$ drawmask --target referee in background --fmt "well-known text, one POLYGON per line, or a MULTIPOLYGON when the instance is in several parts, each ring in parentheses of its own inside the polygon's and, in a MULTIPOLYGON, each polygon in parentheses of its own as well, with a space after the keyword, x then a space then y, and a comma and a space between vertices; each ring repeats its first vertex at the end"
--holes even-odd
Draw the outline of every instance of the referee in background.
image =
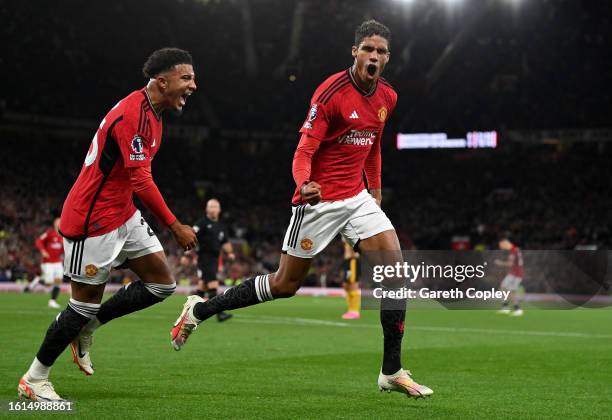
MULTIPOLYGON (((198 287, 195 293, 201 297, 211 299, 217 295, 217 291, 219 284, 217 277, 218 262, 221 250, 230 261, 235 261, 235 256, 232 245, 229 241, 226 226, 218 220, 221 212, 221 206, 219 200, 212 198, 207 201, 205 209, 205 216, 196 223, 193 227, 196 233, 199 245, 198 251, 198 272, 200 279, 198 282, 198 287)), ((231 319, 232 315, 221 311, 217 316, 218 321, 221 322, 231 319)))

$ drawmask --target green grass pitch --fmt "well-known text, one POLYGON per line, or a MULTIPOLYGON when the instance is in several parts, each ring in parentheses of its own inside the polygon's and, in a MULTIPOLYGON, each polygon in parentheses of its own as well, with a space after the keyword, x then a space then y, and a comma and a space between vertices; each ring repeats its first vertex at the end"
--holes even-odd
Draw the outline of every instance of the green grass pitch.
MULTIPOLYGON (((175 296, 157 306, 112 322, 97 331, 92 352, 96 374, 86 378, 73 364, 68 350, 58 360, 50 376, 60 396, 76 401, 76 412, 68 418, 264 418, 555 418, 610 418, 612 411, 612 310, 527 310, 523 318, 512 318, 485 311, 413 310, 408 312, 403 357, 404 367, 411 369, 416 379, 435 390, 433 398, 415 401, 397 393, 378 393, 376 381, 381 359, 381 332, 376 311, 366 311, 361 321, 349 322, 340 320, 345 301, 338 298, 296 297, 234 312, 235 318, 221 325, 212 319, 201 325, 181 352, 172 351, 168 335, 185 297, 175 296)), ((1 333, 0 400, 15 400, 18 378, 27 370, 47 327, 57 312, 46 307, 47 295, 0 294, 1 333)))

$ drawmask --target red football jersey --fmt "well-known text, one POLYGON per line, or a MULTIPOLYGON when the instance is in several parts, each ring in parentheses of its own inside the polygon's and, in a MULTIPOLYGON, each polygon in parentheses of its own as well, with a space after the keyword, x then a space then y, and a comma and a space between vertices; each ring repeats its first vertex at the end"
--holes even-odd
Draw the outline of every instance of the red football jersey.
POLYGON ((509 273, 517 277, 524 278, 524 272, 522 252, 521 252, 520 248, 514 245, 510 251, 510 257, 512 260, 512 265, 509 273))
POLYGON ((102 121, 93 139, 80 174, 65 200, 61 216, 60 228, 61 234, 70 239, 78 239, 90 236, 97 236, 110 232, 125 223, 136 211, 132 196, 133 190, 130 180, 129 168, 150 165, 161 144, 162 136, 162 119, 155 111, 145 88, 130 94, 115 105, 102 121))
MULTIPOLYGON (((396 106, 397 94, 388 82, 379 77, 377 84, 371 92, 365 92, 356 83, 349 68, 330 77, 317 88, 312 98, 310 110, 300 132, 321 141, 320 147, 312 157, 312 163, 310 180, 320 184, 322 189, 321 194, 323 201, 334 201, 353 197, 365 188, 363 177, 364 165, 367 159, 380 159, 380 143, 385 123, 396 106)), ((301 186, 297 186, 292 201, 295 205, 301 202, 299 190, 301 186)), ((380 185, 370 185, 370 188, 380 188, 380 185)))
POLYGON ((36 248, 41 252, 45 251, 48 255, 48 257, 43 256, 42 261, 44 263, 57 263, 62 261, 63 247, 63 242, 62 238, 54 228, 49 228, 41 235, 36 239, 35 244, 36 248))

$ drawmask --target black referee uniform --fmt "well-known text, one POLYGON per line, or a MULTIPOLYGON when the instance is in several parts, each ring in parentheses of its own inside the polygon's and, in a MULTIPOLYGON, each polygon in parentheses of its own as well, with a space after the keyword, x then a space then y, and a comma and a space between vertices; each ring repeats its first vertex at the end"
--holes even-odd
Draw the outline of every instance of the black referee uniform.
POLYGON ((198 267, 201 272, 201 278, 204 282, 208 282, 217 280, 217 275, 218 261, 221 249, 224 244, 228 242, 228 236, 226 227, 221 221, 214 221, 205 216, 205 217, 198 221, 194 226, 199 244, 198 255, 198 267))

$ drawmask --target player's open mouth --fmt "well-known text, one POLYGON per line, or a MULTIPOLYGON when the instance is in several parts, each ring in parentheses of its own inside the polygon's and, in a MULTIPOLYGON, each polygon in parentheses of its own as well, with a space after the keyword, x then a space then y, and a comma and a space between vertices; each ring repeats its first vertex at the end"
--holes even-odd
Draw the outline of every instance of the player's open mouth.
POLYGON ((182 95, 181 94, 180 101, 180 105, 183 106, 186 104, 187 99, 191 94, 191 92, 187 92, 182 95))
POLYGON ((377 67, 375 64, 369 64, 367 67, 367 71, 370 76, 374 76, 376 73, 378 68, 377 67))

